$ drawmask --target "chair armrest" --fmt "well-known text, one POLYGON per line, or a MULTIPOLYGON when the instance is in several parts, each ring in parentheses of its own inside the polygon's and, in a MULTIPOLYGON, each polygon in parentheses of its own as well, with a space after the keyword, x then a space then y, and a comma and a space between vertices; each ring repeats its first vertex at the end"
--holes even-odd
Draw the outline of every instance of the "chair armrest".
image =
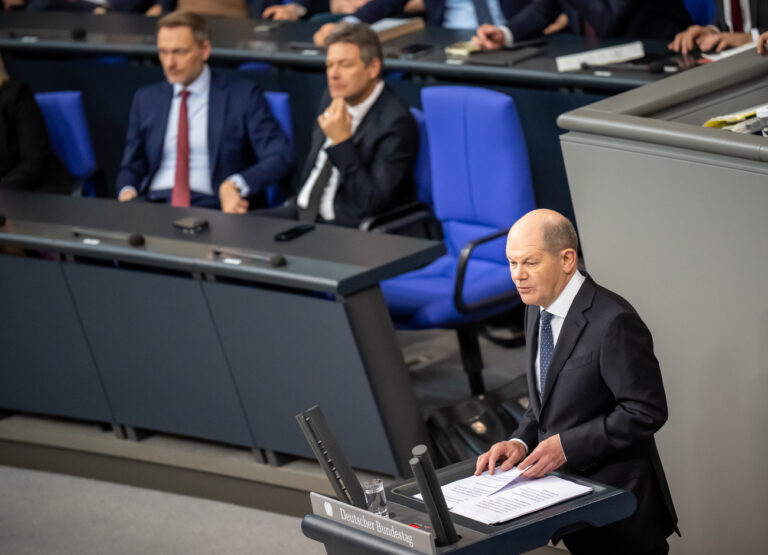
POLYGON ((430 208, 426 203, 418 202, 413 202, 383 213, 368 217, 359 224, 359 230, 372 232, 370 231, 389 233, 406 227, 420 221, 434 218, 430 208))
POLYGON ((458 311, 464 314, 491 306, 498 303, 514 299, 519 296, 516 290, 505 293, 501 293, 483 301, 468 305, 464 301, 463 294, 463 290, 467 267, 470 258, 475 248, 483 244, 499 238, 507 234, 509 230, 502 230, 491 234, 478 238, 468 242, 462 249, 459 255, 458 259, 454 290, 454 303, 458 311))

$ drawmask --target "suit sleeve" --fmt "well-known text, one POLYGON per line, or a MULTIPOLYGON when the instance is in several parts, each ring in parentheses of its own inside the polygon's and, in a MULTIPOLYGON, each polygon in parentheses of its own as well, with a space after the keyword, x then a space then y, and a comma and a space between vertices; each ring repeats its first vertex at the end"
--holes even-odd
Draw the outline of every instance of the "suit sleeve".
POLYGON ((523 415, 519 423, 517 428, 510 437, 510 439, 518 439, 524 442, 528 448, 529 454, 538 444, 538 430, 539 426, 534 413, 530 405, 523 415))
POLYGON ((402 13, 408 0, 370 0, 351 15, 357 18, 361 21, 369 24, 374 23, 384 18, 398 15, 402 13))
POLYGON ((42 186, 48 177, 44 170, 50 166, 45 162, 51 154, 51 147, 45 121, 30 89, 25 85, 20 87, 13 106, 10 111, 15 121, 16 134, 19 156, 19 162, 2 179, 2 188, 25 190, 31 190, 42 186))
POLYGON ((239 172, 247 183, 252 193, 259 192, 267 186, 278 182, 287 176, 293 169, 294 161, 293 148, 274 117, 266 99, 259 89, 255 85, 250 88, 250 92, 247 100, 246 119, 246 127, 250 144, 256 158, 256 163, 239 172))
MULTIPOLYGON (((603 37, 615 35, 617 30, 624 28, 625 18, 633 16, 638 0, 562 0, 562 3, 566 4, 579 13, 583 19, 590 23, 598 36, 603 37)), ((507 25, 516 41, 524 40, 541 35, 542 31, 557 18, 562 11, 561 0, 539 0, 534 0, 508 21, 507 25)))
POLYGON ((342 200, 345 206, 349 206, 359 219, 390 209, 396 190, 406 182, 410 182, 418 147, 418 129, 410 113, 405 111, 391 123, 386 131, 379 139, 375 150, 366 164, 352 138, 325 149, 332 163, 340 172, 340 184, 337 194, 337 201, 342 200))
POLYGON ((569 464, 579 466, 600 460, 616 452, 650 439, 661 427, 667 419, 667 404, 658 362, 653 353, 653 347, 650 332, 635 312, 623 312, 610 322, 600 348, 599 360, 601 377, 616 399, 613 409, 606 413, 601 413, 573 428, 560 432, 560 439, 569 464))
POLYGON ((118 193, 125 186, 132 186, 138 191, 142 181, 148 172, 148 162, 146 155, 145 137, 141 127, 141 102, 140 93, 137 92, 134 97, 130 111, 129 120, 123 156, 116 180, 116 189, 118 193))

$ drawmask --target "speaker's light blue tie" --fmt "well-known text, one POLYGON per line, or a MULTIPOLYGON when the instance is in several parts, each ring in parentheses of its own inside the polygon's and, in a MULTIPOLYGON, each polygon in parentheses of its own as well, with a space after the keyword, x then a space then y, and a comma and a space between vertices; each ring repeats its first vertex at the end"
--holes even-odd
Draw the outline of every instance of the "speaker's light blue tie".
POLYGON ((541 315, 541 330, 539 343, 540 353, 540 396, 543 397, 546 382, 547 372, 550 364, 554 349, 554 344, 551 324, 552 314, 542 310, 541 315))

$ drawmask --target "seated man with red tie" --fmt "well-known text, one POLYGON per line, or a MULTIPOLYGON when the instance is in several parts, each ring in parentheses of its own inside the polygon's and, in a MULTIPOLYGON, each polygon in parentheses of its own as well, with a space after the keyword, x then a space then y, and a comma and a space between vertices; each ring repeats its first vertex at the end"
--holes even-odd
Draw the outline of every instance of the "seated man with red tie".
POLYGON ((673 42, 669 44, 670 49, 685 54, 696 49, 706 52, 714 51, 719 52, 751 43, 757 39, 759 34, 768 30, 768 0, 715 0, 716 16, 712 24, 707 26, 692 25, 685 30, 677 34, 673 42))
POLYGON ((382 80, 382 50, 377 35, 365 24, 341 23, 327 38, 326 68, 328 91, 321 101, 317 125, 313 131, 310 153, 303 171, 297 197, 284 206, 264 211, 264 215, 296 219, 306 222, 322 221, 355 228, 367 217, 385 212, 414 200, 413 170, 418 150, 419 133, 417 125, 408 107, 382 80))
POLYGON ((158 53, 167 81, 139 89, 135 95, 131 109, 124 153, 117 179, 119 201, 129 201, 138 197, 155 202, 169 202, 175 206, 197 206, 217 208, 230 213, 245 213, 250 208, 263 206, 264 188, 283 179, 293 168, 292 146, 279 127, 262 92, 256 84, 246 80, 230 78, 211 70, 206 63, 211 49, 209 29, 204 17, 188 12, 174 12, 158 20, 158 53))

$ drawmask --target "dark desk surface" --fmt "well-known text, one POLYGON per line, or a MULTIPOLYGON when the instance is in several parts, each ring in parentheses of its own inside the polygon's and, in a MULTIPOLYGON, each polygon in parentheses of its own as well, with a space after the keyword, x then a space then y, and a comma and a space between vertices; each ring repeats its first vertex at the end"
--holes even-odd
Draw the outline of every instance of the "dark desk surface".
POLYGON ((317 225, 315 230, 292 241, 279 243, 273 239, 275 234, 293 226, 295 222, 251 215, 228 215, 215 210, 173 207, 143 202, 120 203, 106 199, 78 198, 0 190, 0 213, 8 218, 7 225, 0 227, 0 241, 13 242, 9 234, 28 235, 42 234, 58 245, 79 243, 70 235, 49 227, 23 226, 26 221, 62 226, 81 227, 128 233, 140 233, 147 236, 147 246, 138 248, 111 244, 108 240, 100 247, 88 249, 89 254, 97 255, 101 249, 106 257, 124 258, 134 253, 130 259, 158 263, 158 257, 195 259, 210 266, 207 255, 211 246, 226 247, 283 254, 288 262, 284 267, 272 268, 262 264, 232 268, 223 273, 233 276, 259 280, 274 284, 344 294, 348 294, 428 263, 445 253, 445 246, 439 242, 360 231, 328 225, 317 225), (196 235, 185 234, 173 227, 172 221, 185 216, 195 216, 207 219, 210 224, 208 229, 196 235))
MULTIPOLYGON (((627 41, 588 42, 582 37, 556 36, 549 39, 541 54, 521 61, 513 66, 492 66, 463 63, 447 63, 441 47, 471 38, 472 31, 428 27, 421 31, 387 42, 385 48, 387 69, 467 81, 511 83, 527 86, 581 88, 610 92, 627 90, 663 78, 664 74, 653 74, 648 71, 627 69, 611 70, 609 75, 596 75, 594 71, 557 72, 554 57, 627 41), (417 43, 435 45, 432 50, 409 58, 398 55, 400 47, 417 43)), ((140 15, 112 14, 105 16, 64 12, 5 12, 0 23, 0 48, 9 51, 70 52, 155 56, 155 42, 155 20, 140 15)), ((247 61, 265 61, 272 64, 323 70, 325 57, 318 49, 306 48, 319 24, 310 22, 276 23, 253 20, 211 19, 213 58, 218 60, 247 61)), ((646 52, 660 54, 666 51, 666 45, 658 41, 645 41, 646 52)))

